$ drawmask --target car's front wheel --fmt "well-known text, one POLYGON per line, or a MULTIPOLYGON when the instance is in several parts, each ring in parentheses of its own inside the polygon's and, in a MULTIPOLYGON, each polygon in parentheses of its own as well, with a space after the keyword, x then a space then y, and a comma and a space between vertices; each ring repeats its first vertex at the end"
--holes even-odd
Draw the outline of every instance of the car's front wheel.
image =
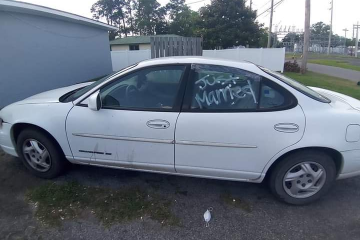
POLYGON ((40 131, 33 129, 26 129, 19 134, 17 142, 17 149, 19 157, 21 158, 26 168, 33 174, 39 177, 48 179, 56 177, 61 174, 64 170, 67 163, 59 147, 55 145, 52 139, 45 134, 40 131))
POLYGON ((318 199, 327 192, 333 183, 336 177, 336 167, 332 158, 328 155, 320 151, 307 150, 286 156, 279 164, 278 163, 272 171, 270 177, 270 187, 274 195, 280 199, 290 204, 299 205, 310 203, 318 199))

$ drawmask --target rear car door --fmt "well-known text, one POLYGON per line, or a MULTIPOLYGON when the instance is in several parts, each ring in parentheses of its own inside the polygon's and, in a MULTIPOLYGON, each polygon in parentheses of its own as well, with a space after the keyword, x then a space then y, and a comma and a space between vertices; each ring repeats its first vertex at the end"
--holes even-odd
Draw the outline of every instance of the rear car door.
POLYGON ((75 160, 80 162, 94 164, 169 172, 174 172, 174 134, 176 121, 178 116, 185 86, 186 65, 163 65, 159 66, 149 67, 134 71, 113 81, 100 89, 100 95, 103 107, 98 111, 94 111, 86 107, 86 100, 81 104, 73 108, 68 115, 66 126, 68 139, 75 160))
POLYGON ((175 138, 175 167, 177 172, 185 174, 208 176, 217 178, 240 179, 255 179, 259 177, 267 162, 279 151, 297 142, 302 138, 305 127, 305 116, 295 97, 288 91, 276 83, 256 74, 235 68, 211 65, 193 65, 187 89, 184 105, 177 122, 175 138))

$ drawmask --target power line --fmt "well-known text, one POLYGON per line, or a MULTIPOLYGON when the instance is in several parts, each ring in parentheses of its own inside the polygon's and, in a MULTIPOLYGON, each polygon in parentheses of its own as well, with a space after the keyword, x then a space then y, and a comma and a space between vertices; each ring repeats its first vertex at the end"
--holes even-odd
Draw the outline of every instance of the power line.
POLYGON ((263 5, 256 10, 258 10, 262 8, 271 2, 271 0, 270 0, 263 5))
MULTIPOLYGON (((271 7, 267 9, 266 10, 259 14, 258 13, 257 19, 259 17, 268 11, 271 10, 271 7)), ((283 2, 285 1, 283 0, 278 1, 280 2, 275 3, 273 7, 276 7, 277 5, 282 3, 283 2)))
POLYGON ((186 5, 189 5, 202 2, 207 1, 205 0, 200 0, 198 1, 193 2, 189 3, 186 3, 186 5))
MULTIPOLYGON (((284 0, 283 1, 274 7, 273 10, 275 11, 277 7, 281 5, 281 4, 284 0)), ((267 15, 263 16, 266 17, 270 14, 268 11, 267 15)))

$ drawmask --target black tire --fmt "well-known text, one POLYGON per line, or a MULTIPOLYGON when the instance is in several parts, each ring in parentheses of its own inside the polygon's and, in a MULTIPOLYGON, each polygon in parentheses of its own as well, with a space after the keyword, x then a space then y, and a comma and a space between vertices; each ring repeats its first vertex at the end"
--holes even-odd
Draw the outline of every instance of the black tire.
POLYGON ((17 149, 18 155, 21 159, 26 168, 34 175, 41 178, 47 179, 51 179, 56 177, 63 173, 68 163, 64 156, 64 155, 59 146, 56 145, 51 138, 50 138, 45 134, 38 130, 34 129, 24 129, 19 135, 17 141, 17 149), (43 172, 37 170, 30 166, 25 157, 23 150, 23 145, 25 141, 31 139, 33 139, 41 143, 48 151, 51 158, 51 162, 50 167, 47 171, 43 172))
POLYGON ((323 152, 314 150, 306 150, 289 155, 280 161, 271 171, 269 180, 270 188, 273 194, 280 200, 293 205, 303 205, 308 204, 317 200, 325 194, 330 188, 334 182, 336 178, 336 167, 333 159, 327 154, 323 152), (285 191, 283 183, 284 178, 286 173, 292 168, 298 164, 304 162, 314 162, 321 165, 325 171, 326 177, 325 181, 321 189, 313 195, 305 198, 297 198, 290 195, 285 191))

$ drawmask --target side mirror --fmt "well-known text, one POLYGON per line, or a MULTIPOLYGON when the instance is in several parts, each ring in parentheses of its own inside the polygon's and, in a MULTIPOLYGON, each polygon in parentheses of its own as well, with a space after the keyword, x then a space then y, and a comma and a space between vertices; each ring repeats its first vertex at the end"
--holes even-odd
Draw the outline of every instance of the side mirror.
POLYGON ((88 108, 94 111, 99 111, 101 107, 102 103, 101 105, 100 92, 101 91, 98 91, 94 93, 88 98, 88 108))

